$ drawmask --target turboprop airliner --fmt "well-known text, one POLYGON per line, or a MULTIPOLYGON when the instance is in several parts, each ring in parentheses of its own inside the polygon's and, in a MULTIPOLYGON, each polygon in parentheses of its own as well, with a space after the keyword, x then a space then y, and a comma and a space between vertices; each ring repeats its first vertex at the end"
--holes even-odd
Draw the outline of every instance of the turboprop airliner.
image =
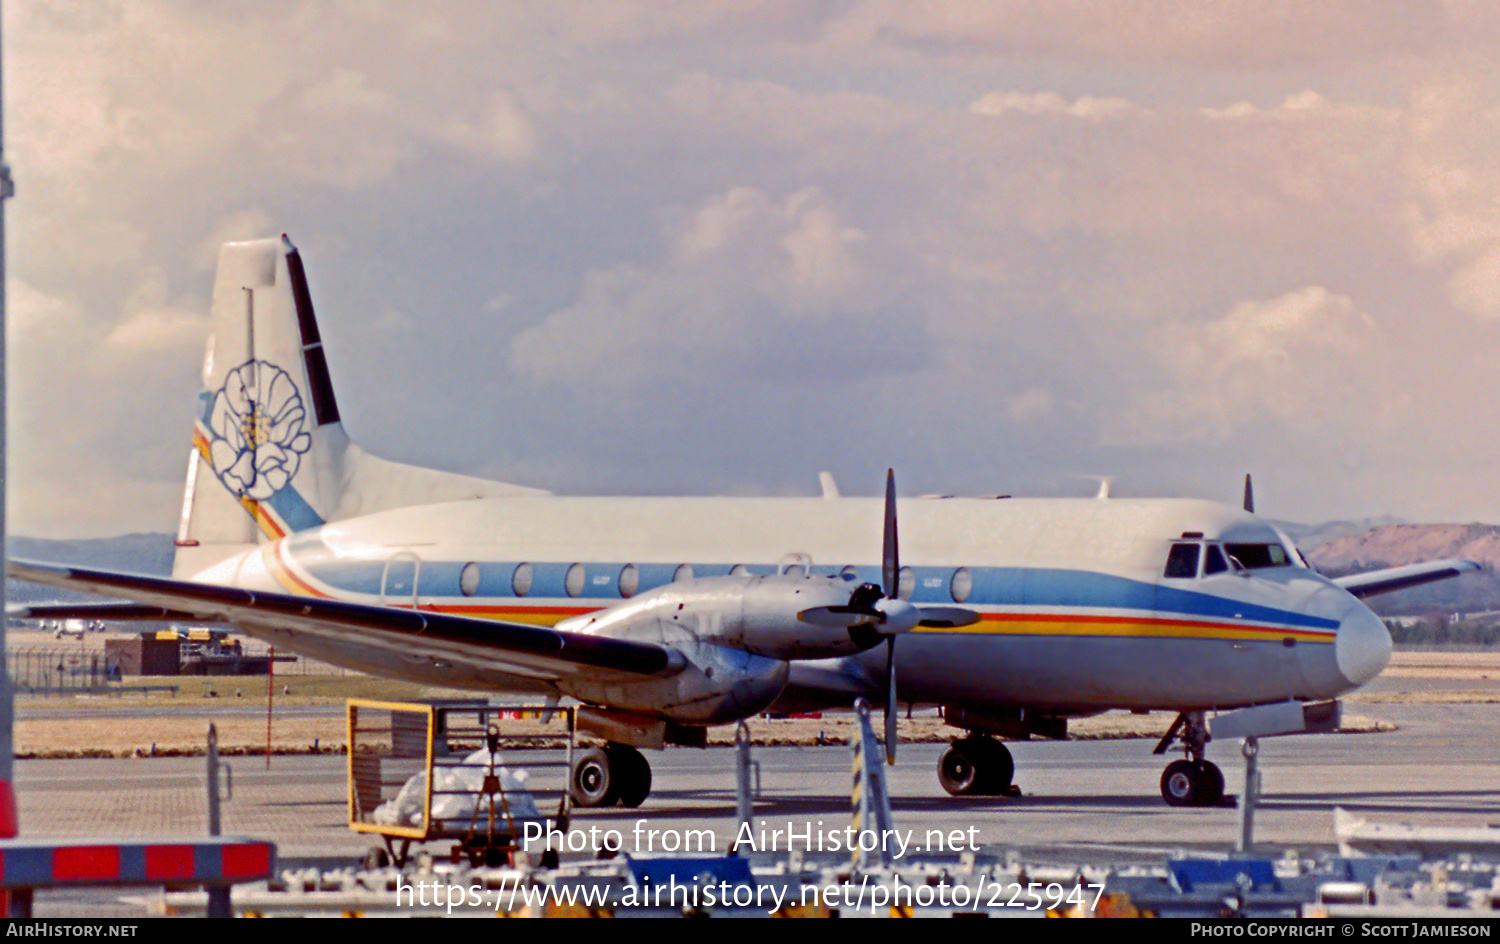
MULTIPOLYGON (((12 576, 130 600, 66 609, 74 617, 175 619, 228 624, 277 646, 369 673, 441 686, 576 699, 580 724, 607 743, 582 755, 571 777, 581 805, 640 804, 651 791, 651 768, 640 748, 705 744, 706 728, 769 711, 847 706, 860 697, 885 705, 887 753, 893 759, 898 704, 937 705, 958 733, 939 763, 939 783, 954 796, 1002 794, 1010 791, 1015 765, 1001 738, 1064 737, 1069 719, 1113 709, 1176 711, 1179 718, 1156 752, 1180 745, 1183 753, 1161 776, 1162 795, 1174 805, 1212 805, 1223 797, 1223 775, 1204 755, 1213 722, 1244 735, 1314 729, 1334 699, 1378 675, 1392 650, 1388 631, 1359 598, 1478 569, 1455 559, 1330 580, 1312 569, 1282 531, 1245 509, 1198 500, 897 498, 889 476, 884 500, 840 497, 833 487, 817 498, 574 498, 381 460, 351 444, 341 423, 301 257, 284 238, 226 244, 220 255, 172 578, 152 577, 35 563, 12 563, 12 576)), ((31 615, 65 615, 39 606, 31 615)))

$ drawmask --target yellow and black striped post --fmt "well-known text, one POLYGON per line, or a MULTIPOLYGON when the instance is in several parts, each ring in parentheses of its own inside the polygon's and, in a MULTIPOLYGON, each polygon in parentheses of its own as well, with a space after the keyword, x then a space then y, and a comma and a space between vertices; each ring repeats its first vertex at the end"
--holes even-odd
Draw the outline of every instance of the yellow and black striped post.
POLYGON ((892 815, 885 777, 882 750, 871 726, 869 705, 861 698, 855 705, 859 728, 852 740, 851 808, 854 844, 851 850, 852 865, 857 869, 890 864, 886 840, 892 833, 892 815))

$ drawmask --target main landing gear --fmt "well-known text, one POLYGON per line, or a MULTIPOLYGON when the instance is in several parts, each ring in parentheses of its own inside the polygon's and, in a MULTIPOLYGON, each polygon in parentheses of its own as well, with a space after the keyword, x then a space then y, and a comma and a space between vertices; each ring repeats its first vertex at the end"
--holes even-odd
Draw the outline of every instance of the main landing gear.
POLYGON ((1209 737, 1203 711, 1181 713, 1154 750, 1155 755, 1165 753, 1175 740, 1181 740, 1186 757, 1169 764, 1163 773, 1160 784, 1162 796, 1170 806, 1218 806, 1224 801, 1224 776, 1216 765, 1205 759, 1205 747, 1209 737))
POLYGON ((652 772, 648 761, 635 747, 611 742, 600 748, 589 748, 575 758, 570 776, 570 791, 573 803, 581 807, 606 807, 618 804, 630 808, 639 807, 649 794, 652 783, 652 772))
POLYGON ((951 796, 995 796, 1009 794, 1014 773, 1014 760, 1003 742, 989 736, 971 733, 963 738, 953 740, 951 746, 941 757, 938 764, 939 782, 951 796))

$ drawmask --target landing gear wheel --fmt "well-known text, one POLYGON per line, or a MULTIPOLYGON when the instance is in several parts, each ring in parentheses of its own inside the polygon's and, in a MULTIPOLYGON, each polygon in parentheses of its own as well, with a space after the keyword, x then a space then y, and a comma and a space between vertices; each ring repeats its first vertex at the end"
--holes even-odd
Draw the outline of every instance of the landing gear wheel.
POLYGON ((1161 778, 1161 794, 1168 804, 1174 806, 1216 806, 1223 800, 1224 782, 1222 773, 1216 765, 1206 761, 1198 762, 1179 760, 1168 765, 1161 778))
POLYGON ((955 796, 1002 795, 1008 791, 1014 775, 1014 761, 1008 749, 1002 742, 986 737, 969 737, 954 741, 950 749, 943 754, 938 765, 939 781, 948 793, 955 796))
POLYGON ((1174 806, 1195 806, 1200 787, 1197 768, 1191 761, 1179 760, 1168 765, 1161 778, 1161 794, 1168 804, 1174 806))
POLYGON ((1222 772, 1214 763, 1203 760, 1202 765, 1204 792, 1202 806, 1219 806, 1223 801, 1224 797, 1225 783, 1222 772))
POLYGON ((960 742, 956 742, 941 756, 938 765, 938 775, 940 783, 948 794, 958 796, 977 795, 980 781, 979 766, 971 756, 959 746, 960 742))
POLYGON ((612 806, 617 798, 616 778, 611 759, 604 749, 593 748, 586 751, 575 761, 570 777, 570 791, 574 805, 587 808, 612 806))
POLYGON ((649 763, 639 750, 628 745, 610 744, 605 748, 615 780, 618 804, 628 808, 638 808, 649 794, 652 784, 652 771, 649 763))
POLYGON ((981 738, 974 741, 980 770, 980 780, 979 791, 982 795, 1003 796, 1008 790, 1014 777, 1014 759, 1003 742, 988 738, 981 738))

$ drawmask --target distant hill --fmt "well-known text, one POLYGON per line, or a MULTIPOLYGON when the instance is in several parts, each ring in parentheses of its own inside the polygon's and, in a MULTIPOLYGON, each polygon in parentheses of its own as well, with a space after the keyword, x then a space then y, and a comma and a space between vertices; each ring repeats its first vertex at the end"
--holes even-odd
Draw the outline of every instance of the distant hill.
POLYGON ((1338 537, 1307 553, 1311 562, 1322 571, 1335 576, 1444 558, 1462 558, 1488 565, 1484 572, 1370 599, 1374 611, 1385 616, 1462 612, 1469 613, 1500 610, 1500 580, 1494 570, 1500 562, 1500 525, 1478 524, 1389 524, 1338 537))
POLYGON ((1272 521, 1291 537, 1300 549, 1308 553, 1338 539, 1353 535, 1363 534, 1378 528, 1405 523, 1398 519, 1388 516, 1353 521, 1342 520, 1310 525, 1292 522, 1272 521))

